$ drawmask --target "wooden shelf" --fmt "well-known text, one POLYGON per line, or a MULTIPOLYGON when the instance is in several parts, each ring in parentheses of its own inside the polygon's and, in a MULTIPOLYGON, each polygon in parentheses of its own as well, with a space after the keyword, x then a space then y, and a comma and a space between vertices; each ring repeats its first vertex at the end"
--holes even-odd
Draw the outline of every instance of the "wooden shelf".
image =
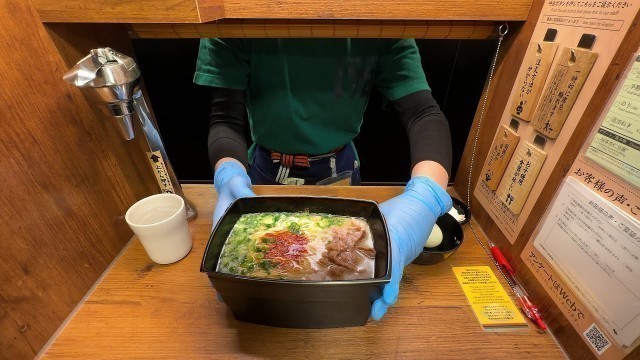
POLYGON ((33 5, 39 14, 42 22, 93 23, 196 23, 215 20, 222 17, 223 11, 222 0, 101 0, 33 0, 33 5), (201 13, 207 17, 201 17, 201 13))
POLYGON ((327 0, 323 1, 317 0, 124 0, 33 0, 33 4, 43 22, 94 23, 202 23, 226 19, 242 20, 247 19, 298 20, 383 20, 438 21, 526 21, 533 0, 371 0, 327 0))
POLYGON ((130 36, 136 38, 270 38, 288 37, 293 38, 402 38, 431 39, 484 39, 496 37, 499 23, 488 21, 383 21, 359 20, 331 21, 327 20, 309 21, 300 20, 296 21, 286 20, 224 20, 219 22, 202 24, 130 24, 130 36))
POLYGON ((223 0, 225 19, 244 19, 259 18, 282 19, 338 19, 407 20, 526 20, 532 0, 509 0, 505 1, 493 0, 375 0, 324 0, 223 0))

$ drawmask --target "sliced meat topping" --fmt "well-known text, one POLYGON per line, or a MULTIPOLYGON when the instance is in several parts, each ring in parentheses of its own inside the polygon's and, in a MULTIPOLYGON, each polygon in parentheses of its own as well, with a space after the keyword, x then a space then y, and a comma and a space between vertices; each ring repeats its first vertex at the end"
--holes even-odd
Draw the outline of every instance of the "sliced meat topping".
POLYGON ((326 249, 319 263, 325 266, 329 265, 329 272, 331 276, 338 279, 343 277, 347 270, 352 272, 357 270, 359 265, 363 260, 359 253, 365 256, 371 257, 371 253, 375 254, 375 250, 367 251, 363 248, 358 248, 358 244, 366 237, 366 231, 356 223, 351 222, 348 226, 343 226, 332 229, 332 238, 331 242, 327 244, 326 249))

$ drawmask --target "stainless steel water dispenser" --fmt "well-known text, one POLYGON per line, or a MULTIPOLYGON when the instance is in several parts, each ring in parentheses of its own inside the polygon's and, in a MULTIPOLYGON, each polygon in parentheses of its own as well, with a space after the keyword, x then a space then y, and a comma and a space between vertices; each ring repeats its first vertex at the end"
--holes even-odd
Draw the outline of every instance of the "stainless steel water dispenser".
POLYGON ((139 120, 150 150, 147 155, 151 166, 162 192, 174 193, 182 197, 185 201, 188 219, 194 219, 197 215, 197 211, 194 205, 185 198, 184 194, 171 166, 159 133, 156 122, 148 108, 140 86, 140 70, 132 58, 107 47, 94 49, 63 76, 64 80, 79 87, 87 96, 89 100, 98 104, 101 110, 113 118, 120 133, 125 140, 132 140, 135 135, 133 118, 135 113, 139 120))

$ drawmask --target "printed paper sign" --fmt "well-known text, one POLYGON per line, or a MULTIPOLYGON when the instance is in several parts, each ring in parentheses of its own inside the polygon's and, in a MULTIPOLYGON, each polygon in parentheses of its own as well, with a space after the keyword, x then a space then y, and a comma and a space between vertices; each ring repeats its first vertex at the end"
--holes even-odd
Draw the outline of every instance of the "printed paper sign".
POLYGON ((473 310, 481 325, 486 326, 503 326, 526 325, 526 322, 519 311, 495 276, 492 270, 487 266, 471 266, 469 267, 454 267, 453 270, 473 310))
POLYGON ((620 88, 588 150, 586 156, 608 170, 634 185, 640 187, 640 54, 638 54, 625 80, 620 88))
POLYGON ((631 218, 573 178, 567 178, 559 192, 540 231, 534 241, 534 246, 552 265, 593 314, 604 326, 620 346, 630 346, 640 335, 640 245, 640 223, 631 218))

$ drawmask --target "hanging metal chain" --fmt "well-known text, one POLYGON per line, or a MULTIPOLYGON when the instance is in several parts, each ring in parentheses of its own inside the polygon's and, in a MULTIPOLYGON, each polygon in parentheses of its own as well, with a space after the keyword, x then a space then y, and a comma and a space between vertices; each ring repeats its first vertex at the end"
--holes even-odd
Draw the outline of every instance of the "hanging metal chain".
MULTIPOLYGON (((482 122, 484 118, 488 96, 490 90, 494 72, 500 49, 503 40, 509 29, 508 23, 503 23, 498 29, 499 38, 495 53, 492 61, 487 84, 485 90, 480 114, 478 120, 472 151, 468 177, 467 192, 467 205, 471 211, 471 189, 472 175, 477 147, 477 143, 479 136, 482 122)), ((514 286, 509 278, 504 273, 501 267, 494 258, 485 245, 480 239, 475 230, 471 222, 468 222, 469 226, 475 238, 485 252, 493 261, 500 273, 504 278, 512 289, 514 286)))

